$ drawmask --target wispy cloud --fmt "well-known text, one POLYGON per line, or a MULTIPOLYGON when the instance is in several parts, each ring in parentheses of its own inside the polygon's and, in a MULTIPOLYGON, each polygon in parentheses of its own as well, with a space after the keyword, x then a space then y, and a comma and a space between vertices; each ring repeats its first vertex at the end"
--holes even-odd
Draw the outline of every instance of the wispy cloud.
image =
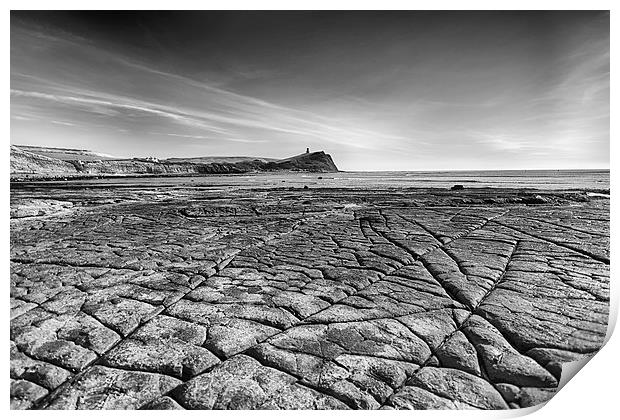
POLYGON ((194 139, 213 139, 213 137, 200 135, 189 135, 170 133, 155 132, 151 132, 148 134, 167 136, 172 137, 176 137, 194 139))
POLYGON ((120 109, 135 111, 160 116, 191 127, 204 129, 216 132, 225 133, 226 131, 220 127, 208 124, 203 120, 196 118, 192 118, 189 114, 181 112, 171 107, 128 98, 100 93, 99 96, 84 96, 62 95, 20 90, 16 89, 11 89, 11 95, 17 97, 25 97, 45 100, 76 107, 81 107, 85 110, 97 113, 101 113, 101 106, 106 110, 102 113, 111 116, 119 115, 117 112, 109 112, 109 110, 114 111, 120 109))
MULTIPOLYGON (((50 84, 50 91, 64 93, 50 93, 17 89, 11 89, 11 96, 18 98, 31 98, 53 102, 91 112, 114 117, 117 116, 128 117, 119 113, 120 110, 134 111, 168 119, 175 123, 189 128, 223 135, 222 139, 239 142, 243 129, 260 130, 308 137, 358 148, 376 148, 378 138, 386 141, 402 139, 401 137, 353 127, 336 126, 334 121, 311 113, 288 108, 214 87, 172 74, 134 65, 142 70, 185 83, 210 93, 206 106, 210 111, 170 105, 107 93, 68 87, 58 83, 50 84)), ((38 77, 40 87, 46 87, 38 77)), ((191 138, 199 138, 201 134, 194 134, 191 138)), ((178 133, 179 137, 190 135, 178 133)))
MULTIPOLYGON (((215 96, 214 105, 228 112, 232 110, 238 115, 238 119, 232 119, 222 116, 211 114, 207 117, 221 122, 241 125, 293 134, 305 135, 333 142, 346 144, 350 146, 364 148, 373 148, 361 141, 355 141, 364 138, 399 140, 406 140, 405 137, 354 127, 341 127, 341 122, 336 119, 303 110, 287 107, 231 91, 186 77, 152 68, 117 55, 115 59, 126 66, 147 73, 159 76, 169 81, 176 81, 190 87, 195 88, 215 96)), ((200 113, 201 117, 205 117, 204 113, 200 113)))
POLYGON ((76 124, 64 121, 52 120, 50 122, 57 125, 60 125, 74 127, 78 125, 76 124))
MULTIPOLYGON (((94 43, 64 32, 54 33, 43 32, 42 28, 22 27, 20 35, 24 37, 33 36, 41 41, 41 49, 45 46, 50 49, 78 49, 83 56, 94 64, 104 62, 114 70, 105 73, 87 88, 78 85, 63 72, 54 78, 49 72, 43 75, 33 74, 33 70, 18 69, 12 72, 12 96, 26 97, 43 100, 97 114, 125 120, 132 118, 125 111, 148 114, 175 123, 169 128, 179 130, 177 136, 209 137, 216 133, 221 140, 252 142, 258 130, 263 138, 291 135, 297 140, 301 138, 359 149, 389 149, 391 145, 408 139, 392 133, 372 130, 329 116, 285 106, 222 88, 212 81, 202 81, 159 69, 118 52, 99 47, 94 43), (107 86, 118 86, 117 77, 127 80, 135 79, 138 84, 150 84, 163 88, 175 98, 171 99, 156 93, 137 95, 133 91, 131 96, 92 88, 97 84, 108 78, 107 86), (78 48, 82 43, 88 43, 88 48, 78 48)), ((267 72, 253 72, 264 76, 267 72)))

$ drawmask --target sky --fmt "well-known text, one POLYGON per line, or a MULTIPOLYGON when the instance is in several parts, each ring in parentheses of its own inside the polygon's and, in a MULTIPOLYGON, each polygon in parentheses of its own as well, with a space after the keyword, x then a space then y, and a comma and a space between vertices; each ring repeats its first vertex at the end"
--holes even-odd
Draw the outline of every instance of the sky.
POLYGON ((307 148, 328 152, 342 171, 414 170, 609 168, 609 74, 610 68, 609 13, 604 11, 464 12, 435 11, 355 12, 246 12, 240 11, 162 12, 53 12, 11 11, 11 144, 88 149, 120 157, 248 156, 282 158, 302 153, 307 148))

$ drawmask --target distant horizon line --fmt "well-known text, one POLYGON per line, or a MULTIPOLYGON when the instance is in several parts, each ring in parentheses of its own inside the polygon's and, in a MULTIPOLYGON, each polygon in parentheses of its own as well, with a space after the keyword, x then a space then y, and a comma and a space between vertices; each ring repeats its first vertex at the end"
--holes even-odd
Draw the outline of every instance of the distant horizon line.
POLYGON ((507 169, 503 168, 501 169, 428 169, 422 170, 418 169, 412 170, 345 170, 339 170, 339 172, 472 172, 477 171, 481 172, 502 171, 606 171, 610 172, 610 168, 529 168, 507 169))

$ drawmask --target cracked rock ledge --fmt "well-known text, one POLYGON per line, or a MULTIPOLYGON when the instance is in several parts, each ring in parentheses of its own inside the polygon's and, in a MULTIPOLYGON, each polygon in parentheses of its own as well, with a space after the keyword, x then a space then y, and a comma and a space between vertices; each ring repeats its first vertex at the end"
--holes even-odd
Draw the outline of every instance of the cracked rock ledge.
POLYGON ((601 347, 606 333, 609 307, 609 200, 572 201, 570 195, 556 194, 538 206, 510 202, 513 191, 486 192, 485 200, 462 191, 457 203, 448 192, 399 192, 364 190, 274 190, 226 192, 138 187, 118 189, 43 189, 12 192, 11 251, 10 396, 12 409, 507 409, 532 406, 549 400, 557 389, 563 363, 592 355, 601 347))

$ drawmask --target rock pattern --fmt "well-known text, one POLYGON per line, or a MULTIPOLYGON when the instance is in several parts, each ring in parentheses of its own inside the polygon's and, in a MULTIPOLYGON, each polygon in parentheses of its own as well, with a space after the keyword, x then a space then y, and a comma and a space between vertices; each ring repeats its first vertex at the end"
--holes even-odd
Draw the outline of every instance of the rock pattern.
POLYGON ((515 192, 482 193, 470 190, 448 193, 427 191, 307 190, 213 191, 136 187, 93 190, 40 188, 12 191, 16 203, 57 201, 65 204, 61 213, 15 215, 11 222, 11 408, 18 409, 503 409, 532 406, 547 401, 557 389, 562 363, 591 355, 601 347, 607 328, 609 305, 609 200, 584 201, 560 194, 544 196, 544 204, 526 205, 514 200, 515 192))

